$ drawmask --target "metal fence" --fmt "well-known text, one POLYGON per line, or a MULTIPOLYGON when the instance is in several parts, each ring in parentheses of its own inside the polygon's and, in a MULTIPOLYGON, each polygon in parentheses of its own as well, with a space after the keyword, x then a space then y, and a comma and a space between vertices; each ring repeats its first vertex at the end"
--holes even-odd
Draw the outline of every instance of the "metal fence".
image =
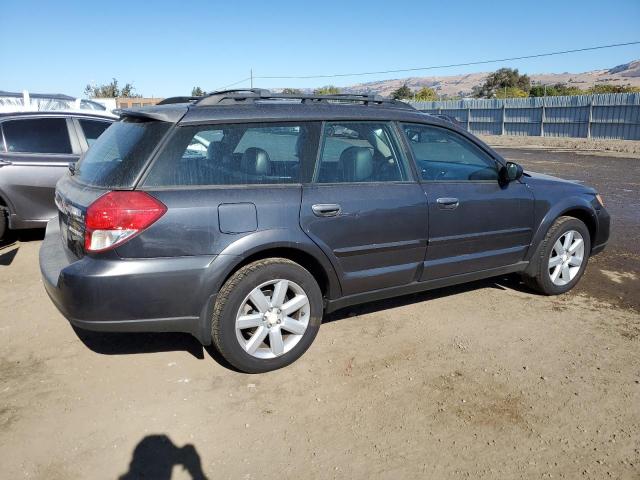
POLYGON ((425 112, 446 114, 454 118, 462 127, 475 134, 562 137, 573 137, 611 139, 640 140, 640 93, 628 93, 626 94, 612 94, 502 99, 467 99, 451 101, 409 102, 417 109, 425 112))

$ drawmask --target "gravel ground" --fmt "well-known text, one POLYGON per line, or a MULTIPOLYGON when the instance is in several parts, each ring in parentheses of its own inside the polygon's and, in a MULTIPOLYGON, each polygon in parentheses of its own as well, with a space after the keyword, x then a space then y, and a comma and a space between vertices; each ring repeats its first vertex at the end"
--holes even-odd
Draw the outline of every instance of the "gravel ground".
POLYGON ((601 190, 616 225, 609 250, 591 261, 583 282, 574 293, 558 297, 542 297, 525 290, 514 277, 501 278, 350 308, 328 316, 310 352, 290 367, 264 375, 244 375, 223 367, 212 350, 204 349, 189 336, 176 334, 103 334, 74 331, 49 302, 40 282, 37 261, 40 233, 24 233, 16 243, 0 249, 0 454, 3 478, 71 479, 78 478, 225 479, 278 478, 640 478, 640 339, 638 237, 639 229, 638 164, 628 159, 549 151, 504 149, 502 153, 532 169, 590 182, 601 190))
POLYGON ((640 141, 573 138, 555 137, 510 136, 482 136, 478 136, 487 143, 493 146, 534 148, 545 148, 564 149, 603 155, 610 155, 617 152, 636 158, 640 158, 640 141))

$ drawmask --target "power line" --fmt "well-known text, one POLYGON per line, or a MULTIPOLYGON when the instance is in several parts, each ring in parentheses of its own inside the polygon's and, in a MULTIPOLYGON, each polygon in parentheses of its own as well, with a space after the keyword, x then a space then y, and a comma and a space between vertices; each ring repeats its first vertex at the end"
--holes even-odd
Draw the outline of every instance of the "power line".
MULTIPOLYGON (((640 40, 631 42, 613 44, 582 48, 529 55, 498 59, 469 62, 453 64, 413 68, 378 71, 350 73, 325 74, 321 75, 300 75, 278 76, 253 76, 253 79, 305 79, 328 78, 358 76, 395 73, 411 72, 446 68, 468 66, 510 61, 536 58, 603 49, 640 44, 640 40)), ((222 88, 226 88, 251 79, 247 78, 222 88)))
MULTIPOLYGON (((222 87, 219 87, 211 91, 213 92, 223 90, 228 88, 232 86, 234 86, 247 81, 251 80, 251 77, 246 77, 248 78, 245 78, 236 82, 226 85, 222 87)), ((255 78, 257 77, 252 77, 255 78)))

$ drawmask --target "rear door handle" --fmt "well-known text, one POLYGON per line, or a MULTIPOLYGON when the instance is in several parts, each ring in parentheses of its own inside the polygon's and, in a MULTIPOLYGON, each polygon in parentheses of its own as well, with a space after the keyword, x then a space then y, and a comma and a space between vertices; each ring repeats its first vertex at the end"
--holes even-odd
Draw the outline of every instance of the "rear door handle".
POLYGON ((0 159, 0 167, 5 166, 7 166, 12 164, 12 162, 0 159))
POLYGON ((436 201, 440 209, 455 209, 459 206, 459 202, 458 198, 450 197, 441 197, 443 198, 438 198, 436 201))
POLYGON ((316 216, 325 217, 330 217, 339 215, 341 211, 341 206, 338 204, 315 204, 311 207, 313 212, 316 216))

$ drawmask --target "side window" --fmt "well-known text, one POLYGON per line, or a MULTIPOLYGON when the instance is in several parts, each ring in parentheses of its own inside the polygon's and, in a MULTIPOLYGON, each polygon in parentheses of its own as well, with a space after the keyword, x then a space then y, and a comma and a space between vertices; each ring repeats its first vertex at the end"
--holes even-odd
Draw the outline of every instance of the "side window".
POLYGON ((498 180, 498 174, 495 161, 489 157, 477 147, 460 135, 442 128, 415 124, 404 124, 403 128, 416 160, 417 166, 423 180, 434 181, 463 181, 498 180))
POLYGON ((382 122, 329 122, 325 124, 322 141, 322 151, 319 164, 316 172, 316 183, 342 183, 406 181, 409 177, 407 171, 406 163, 402 157, 395 141, 389 124, 382 122))
POLYGON ((112 124, 109 122, 94 120, 78 119, 79 123, 81 127, 86 140, 89 147, 93 144, 98 137, 112 124))
POLYGON ((179 127, 154 164, 145 182, 145 186, 220 185, 257 184, 288 184, 306 181, 310 174, 317 149, 319 133, 319 122, 303 122, 299 123, 271 123, 218 125, 179 127))
POLYGON ((8 152, 23 153, 72 154, 72 150, 65 118, 39 118, 37 119, 23 119, 7 121, 3 123, 3 129, 8 152))

